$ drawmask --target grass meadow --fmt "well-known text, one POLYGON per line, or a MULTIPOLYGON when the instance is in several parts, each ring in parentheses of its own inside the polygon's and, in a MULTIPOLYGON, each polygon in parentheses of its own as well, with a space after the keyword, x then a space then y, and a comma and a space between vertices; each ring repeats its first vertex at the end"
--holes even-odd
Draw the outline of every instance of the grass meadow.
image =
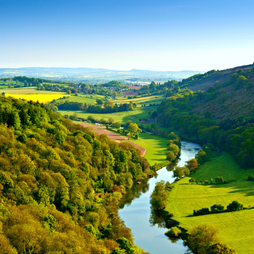
POLYGON ((145 156, 152 167, 155 163, 161 163, 165 165, 169 163, 166 159, 167 145, 167 139, 158 136, 152 135, 145 133, 140 133, 138 139, 131 139, 132 142, 137 144, 147 149, 145 156))
POLYGON ((247 207, 254 207, 254 182, 247 180, 248 175, 254 175, 254 169, 243 170, 235 163, 232 157, 227 154, 224 154, 205 163, 199 167, 195 174, 191 175, 174 184, 175 188, 171 192, 166 209, 175 216, 172 218, 180 222, 180 226, 189 230, 197 225, 205 223, 212 225, 219 229, 219 236, 220 240, 236 250, 238 254, 242 254, 253 253, 254 249, 253 245, 254 239, 253 231, 254 219, 254 209, 248 209, 240 211, 205 215, 199 216, 193 216, 193 210, 198 210, 205 207, 209 208, 214 204, 222 204, 225 208, 230 203, 235 200, 247 207), (226 184, 189 184, 190 177, 193 177, 197 180, 201 179, 206 180, 215 179, 216 176, 221 176, 230 182, 226 184))

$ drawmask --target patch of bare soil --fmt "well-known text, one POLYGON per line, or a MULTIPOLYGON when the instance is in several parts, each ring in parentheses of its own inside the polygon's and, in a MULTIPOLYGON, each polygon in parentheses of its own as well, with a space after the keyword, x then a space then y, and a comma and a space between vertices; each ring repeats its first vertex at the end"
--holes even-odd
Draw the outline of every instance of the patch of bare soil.
POLYGON ((129 96, 138 95, 138 91, 134 91, 130 90, 132 91, 127 91, 122 93, 124 97, 125 96, 129 96))
POLYGON ((109 137, 108 138, 116 140, 128 140, 128 138, 124 136, 119 135, 116 133, 108 131, 105 126, 100 126, 92 125, 85 123, 80 123, 76 122, 79 124, 85 127, 87 127, 91 129, 91 130, 100 135, 101 134, 105 134, 109 137))
POLYGON ((119 143, 122 142, 127 142, 131 144, 136 148, 141 151, 141 156, 144 156, 146 152, 146 149, 128 140, 128 138, 124 136, 119 135, 113 132, 106 130, 106 127, 104 126, 98 126, 85 123, 76 122, 76 123, 89 128, 96 133, 100 135, 101 134, 106 134, 110 140, 111 139, 112 139, 119 143))

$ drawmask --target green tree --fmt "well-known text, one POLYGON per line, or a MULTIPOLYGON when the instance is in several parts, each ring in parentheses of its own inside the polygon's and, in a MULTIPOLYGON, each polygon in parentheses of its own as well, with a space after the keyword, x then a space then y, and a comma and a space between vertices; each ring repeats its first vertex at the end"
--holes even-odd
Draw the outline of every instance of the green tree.
POLYGON ((190 172, 188 168, 184 166, 185 167, 181 167, 177 166, 177 168, 176 166, 173 172, 173 176, 179 179, 180 179, 185 176, 190 174, 190 172))
POLYGON ((228 211, 238 211, 243 209, 243 205, 241 204, 237 201, 234 201, 228 205, 227 208, 228 211))
POLYGON ((191 249, 193 253, 202 254, 207 254, 210 247, 214 244, 218 243, 219 239, 217 237, 218 231, 219 230, 214 227, 206 224, 201 224, 203 225, 196 226, 191 230, 190 235, 188 241, 188 245, 190 249, 191 249))
POLYGON ((165 208, 167 204, 167 201, 169 194, 168 190, 166 189, 166 185, 165 181, 159 181, 161 182, 157 182, 153 191, 150 197, 150 202, 152 209, 157 210, 161 210, 165 208))
POLYGON ((97 97, 96 102, 98 105, 103 105, 103 99, 102 101, 99 97, 98 99, 97 97))
POLYGON ((221 243, 217 243, 215 244, 214 244, 208 249, 207 254, 236 254, 236 251, 228 246, 228 245, 221 243))
POLYGON ((143 131, 138 127, 139 126, 135 123, 130 123, 128 127, 128 132, 132 135, 130 136, 135 136, 139 134, 139 133, 143 131))

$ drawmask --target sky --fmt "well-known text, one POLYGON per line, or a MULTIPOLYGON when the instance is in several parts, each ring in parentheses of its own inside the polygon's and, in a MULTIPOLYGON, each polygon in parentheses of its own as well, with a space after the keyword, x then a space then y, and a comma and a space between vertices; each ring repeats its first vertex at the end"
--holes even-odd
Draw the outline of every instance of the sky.
POLYGON ((79 67, 102 68, 120 70, 143 69, 147 70, 168 71, 192 70, 199 71, 206 71, 214 69, 224 69, 242 65, 252 64, 254 60, 254 0, 248 0, 205 0, 89 0, 0 0, 0 68, 35 67, 79 67))

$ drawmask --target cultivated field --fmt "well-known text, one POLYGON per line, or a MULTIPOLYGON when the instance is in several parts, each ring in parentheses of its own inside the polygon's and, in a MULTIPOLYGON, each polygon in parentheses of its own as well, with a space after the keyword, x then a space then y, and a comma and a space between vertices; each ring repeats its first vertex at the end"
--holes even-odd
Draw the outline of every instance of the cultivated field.
POLYGON ((37 90, 33 87, 27 87, 23 88, 17 88, 1 89, 0 91, 1 95, 4 92, 6 97, 10 96, 15 98, 18 99, 24 99, 30 101, 30 100, 34 101, 38 101, 41 103, 51 102, 51 101, 55 99, 56 100, 63 97, 67 97, 69 96, 65 94, 67 93, 60 92, 56 92, 48 91, 37 90))
POLYGON ((87 127, 94 131, 96 133, 100 135, 100 134, 104 134, 108 136, 108 138, 115 140, 117 142, 126 142, 130 143, 136 148, 141 151, 141 155, 144 156, 146 153, 146 149, 143 147, 133 142, 128 140, 128 137, 119 135, 117 133, 106 130, 106 127, 104 126, 98 126, 84 123, 76 122, 76 123, 81 125, 85 127, 87 127))
POLYGON ((214 184, 210 185, 198 184, 188 184, 190 177, 186 177, 180 181, 174 184, 175 186, 170 195, 166 209, 168 211, 174 215, 173 219, 179 221, 181 226, 189 230, 195 226, 204 223, 212 225, 219 229, 219 236, 220 240, 236 250, 238 254, 242 254, 253 253, 253 247, 254 237, 253 233, 254 217, 254 209, 248 209, 240 211, 206 215, 200 216, 192 216, 193 210, 197 210, 205 207, 209 208, 214 204, 222 204, 225 208, 230 203, 235 200, 244 205, 244 207, 254 206, 254 182, 246 180, 249 174, 254 175, 254 169, 244 170, 239 168, 230 155, 224 154, 219 157, 213 159, 200 166, 196 173, 190 176, 198 180, 200 179, 205 180, 215 179, 218 176, 222 176, 230 182, 226 184, 214 184))
POLYGON ((61 94, 62 96, 62 97, 66 95, 67 97, 66 93, 62 92, 47 91, 43 90, 37 90, 33 87, 26 87, 24 88, 11 88, 1 89, 0 92, 3 93, 3 92, 7 94, 27 94, 25 95, 32 94, 61 94))
POLYGON ((41 103, 51 102, 51 101, 55 99, 55 100, 60 98, 63 97, 63 94, 59 94, 56 93, 52 94, 5 94, 5 96, 9 96, 13 97, 17 99, 24 99, 30 101, 30 100, 35 101, 39 101, 41 103))

